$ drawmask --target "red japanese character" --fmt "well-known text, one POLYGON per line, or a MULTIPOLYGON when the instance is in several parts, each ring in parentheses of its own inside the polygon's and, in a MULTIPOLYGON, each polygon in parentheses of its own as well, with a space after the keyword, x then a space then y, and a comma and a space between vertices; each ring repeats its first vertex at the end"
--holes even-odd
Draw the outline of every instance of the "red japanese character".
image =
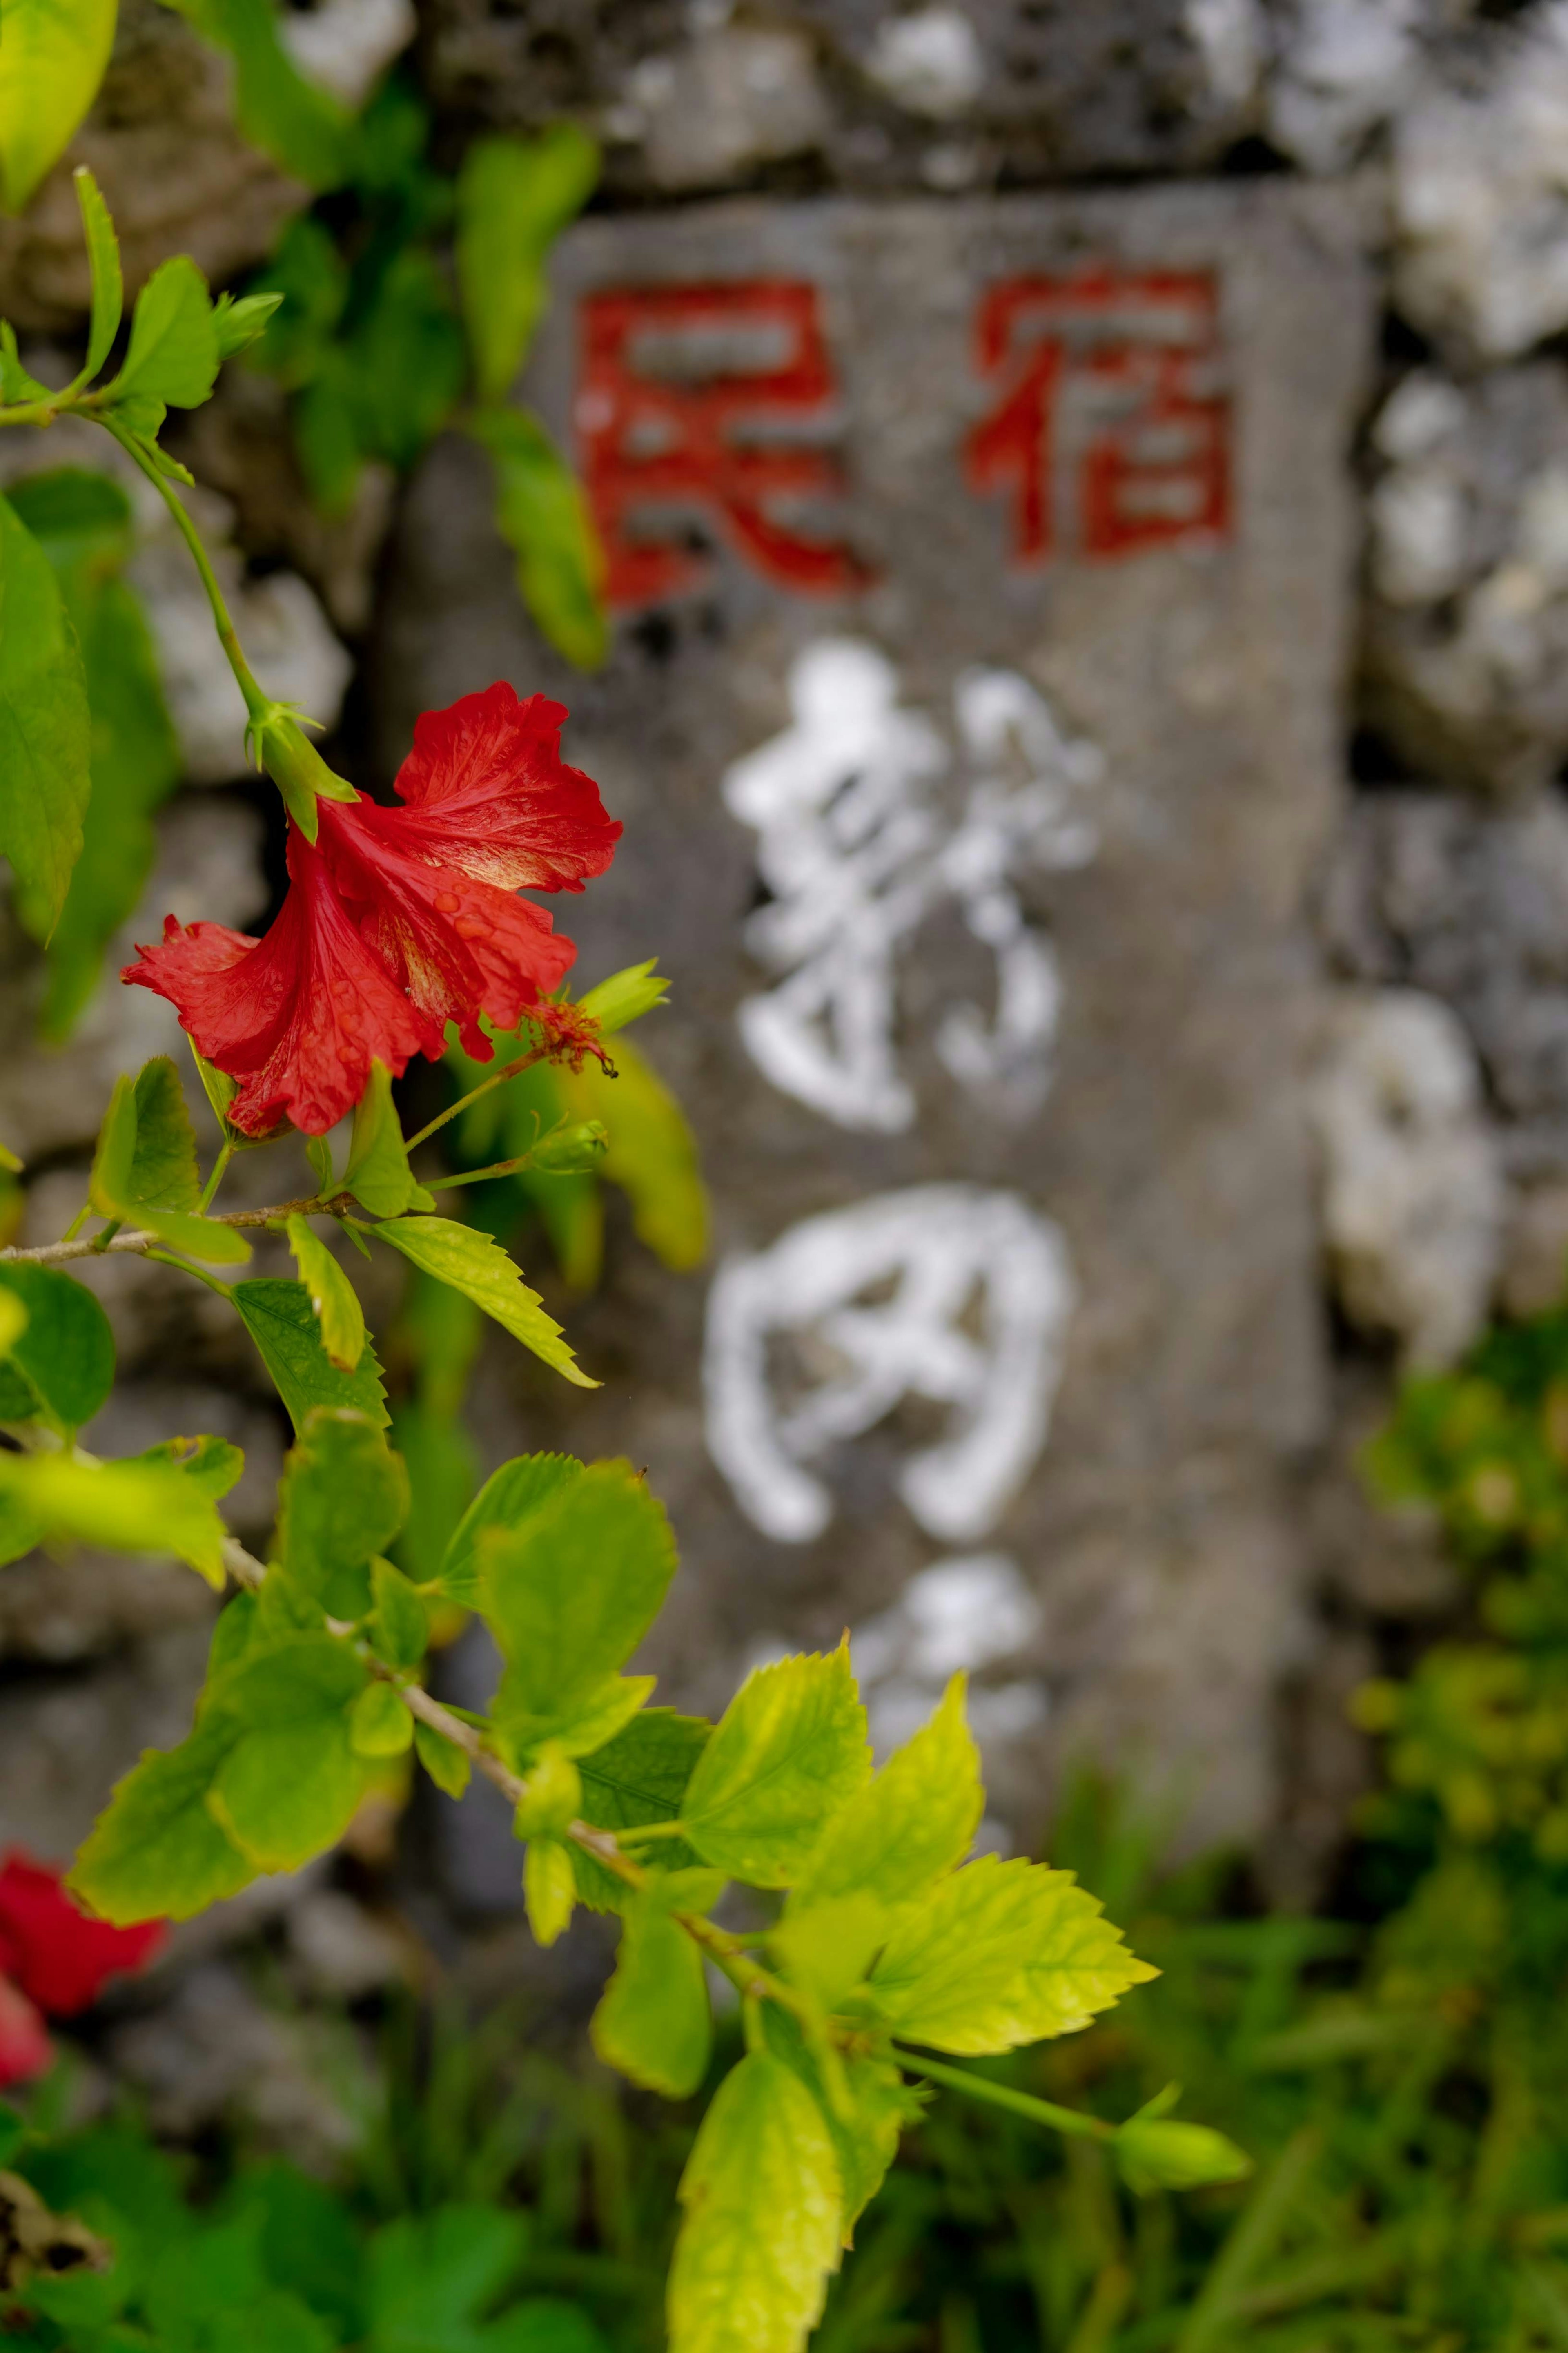
POLYGON ((845 480, 837 460, 815 443, 833 419, 836 385, 819 320, 817 290, 812 284, 766 281, 609 290, 587 297, 580 310, 580 382, 575 410, 584 482, 608 559, 607 598, 614 607, 638 607, 668 597, 701 578, 705 565, 685 537, 695 514, 706 518, 764 576, 794 591, 831 596, 858 588, 868 575, 850 550, 798 521, 802 509, 842 497, 845 480))
POLYGON ((1120 557, 1175 542, 1223 538, 1229 526, 1229 408, 1218 381, 1217 309, 1214 280, 1202 274, 1116 275, 1104 269, 1072 278, 1015 280, 993 286, 983 301, 975 327, 978 371, 1002 381, 1001 402, 972 433, 966 449, 968 480, 974 490, 1011 489, 1015 495, 1015 554, 1027 564, 1061 550, 1098 560, 1120 557))

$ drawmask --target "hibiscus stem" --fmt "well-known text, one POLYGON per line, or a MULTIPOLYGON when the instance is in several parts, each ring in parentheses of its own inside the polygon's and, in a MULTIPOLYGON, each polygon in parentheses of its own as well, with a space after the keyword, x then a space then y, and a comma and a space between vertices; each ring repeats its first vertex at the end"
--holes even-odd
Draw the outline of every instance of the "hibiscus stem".
POLYGON ((198 532, 169 480, 163 477, 132 438, 117 427, 110 416, 105 415, 99 419, 160 492, 187 543, 211 605, 218 638, 238 684, 251 720, 262 717, 271 705, 255 679, 247 661, 219 584, 198 532))
POLYGON ((900 2065, 942 2086, 1052 2127, 1068 2136, 1102 2140, 1115 2139, 1117 2128, 1101 2118, 1045 2101, 982 2077, 969 2070, 952 2067, 912 2052, 897 2043, 894 2050, 900 2065))
POLYGON ((205 1214, 215 1197, 237 1147, 226 1139, 222 1145, 197 1203, 197 1214, 205 1214))
POLYGON ((226 1300, 233 1301, 233 1288, 190 1261, 155 1248, 145 1250, 143 1254, 147 1259, 166 1264, 195 1277, 226 1300))
POLYGON ((415 1134, 405 1139, 405 1150, 411 1152, 469 1106, 495 1088, 515 1077, 548 1054, 550 1048, 542 1044, 488 1076, 482 1082, 455 1102, 415 1134))

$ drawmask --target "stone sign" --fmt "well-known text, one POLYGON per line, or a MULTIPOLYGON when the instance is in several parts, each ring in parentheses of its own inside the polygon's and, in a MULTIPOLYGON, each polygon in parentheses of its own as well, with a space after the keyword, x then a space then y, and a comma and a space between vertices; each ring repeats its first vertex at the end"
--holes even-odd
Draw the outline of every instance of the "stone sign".
POLYGON ((1305 1576, 1296 1486, 1324 1427, 1324 1361, 1306 1129, 1297 1088, 1317 991, 1303 912, 1340 790, 1337 733, 1353 544, 1345 454, 1363 383, 1371 308, 1343 192, 1252 184, 955 203, 732 205, 585 224, 567 237, 526 396, 577 449, 607 553, 617 642, 600 677, 570 675, 530 630, 491 532, 481 455, 456 442, 437 451, 410 497, 379 649, 378 719, 392 759, 417 712, 502 676, 570 703, 569 746, 627 827, 613 872, 565 915, 587 979, 654 952, 673 978, 672 1006, 639 1032, 697 1127, 716 1205, 716 1257, 701 1276, 666 1276, 625 1235, 601 1296, 567 1312, 598 1393, 568 1392, 513 1351, 487 1354, 473 1406, 482 1444, 628 1453, 670 1505, 686 1566, 657 1656, 665 1697, 720 1705, 749 1658, 853 1631, 879 1737, 899 1737, 955 1666, 973 1668, 997 1815, 1021 1839, 1038 1830, 1056 1763, 1084 1743, 1161 1783, 1188 1836, 1245 1831, 1268 1813, 1272 1696, 1292 1653, 1305 1576))

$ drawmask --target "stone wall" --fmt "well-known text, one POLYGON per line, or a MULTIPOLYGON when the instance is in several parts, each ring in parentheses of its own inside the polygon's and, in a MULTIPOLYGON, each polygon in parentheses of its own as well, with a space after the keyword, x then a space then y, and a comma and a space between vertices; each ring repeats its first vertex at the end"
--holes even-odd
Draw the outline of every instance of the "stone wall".
MULTIPOLYGON (((1088 1746, 1158 1786, 1175 1836, 1252 1841, 1280 1893, 1310 1894, 1365 1763, 1342 1706, 1387 1628, 1434 1619, 1449 1596, 1421 1531, 1374 1521, 1349 1467, 1400 1365, 1449 1362, 1492 1313, 1555 1296, 1568 1244, 1568 6, 1436 0, 994 0, 901 9, 871 0, 423 0, 411 50, 452 156, 471 132, 574 112, 606 142, 603 197, 560 252, 554 310, 524 391, 576 445, 611 552, 616 649, 598 679, 565 675, 521 613, 471 449, 441 445, 395 502, 385 480, 331 533, 300 500, 271 391, 237 375, 192 439, 207 495, 222 494, 279 673, 312 662, 314 709, 363 661, 349 758, 384 781, 417 709, 505 675, 573 704, 572 748, 629 827, 621 860, 574 921, 588 974, 657 951, 678 987, 647 1046, 693 1113, 715 1187, 719 1259, 699 1277, 664 1275, 613 1220, 606 1288, 567 1312, 605 1390, 580 1404, 498 1342, 482 1355, 472 1419, 489 1457, 544 1442, 634 1452, 671 1502, 689 1567, 657 1661, 671 1695, 717 1706, 750 1658, 851 1625, 883 1736, 893 1738, 955 1663, 974 1669, 1002 1836, 1033 1836, 1066 1760, 1088 1746)), ((182 1572, 95 1563, 0 1582, 0 1835, 66 1845, 110 1771, 177 1714, 199 1659, 203 1609, 182 1572)), ((82 144, 120 203, 153 153, 138 268, 189 241, 219 277, 250 262, 296 197, 226 132, 210 66, 173 17, 129 7, 114 76, 82 144)), ((189 667, 186 586, 153 544, 142 561, 192 769, 146 909, 242 920, 266 904, 261 799, 227 782, 189 667)), ((153 999, 110 995, 65 1058, 16 1050, 0 1075, 0 1131, 29 1154, 28 1232, 58 1229, 79 1189, 104 1071, 166 1042, 153 999)), ((202 1309, 113 1269, 129 1430, 184 1412, 244 1439, 263 1493, 280 1440, 248 1365, 202 1309)), ((405 1846, 404 1894, 428 1936, 509 1907, 517 1873, 503 1824, 459 1835, 436 1810, 405 1846)), ((0 241, 0 297, 32 334, 69 336, 79 296, 52 188, 0 241)), ((293 20, 346 74, 373 14, 384 51, 409 24, 338 4, 293 20)), ((2 986, 18 1035, 37 976, 8 934, 2 986)))

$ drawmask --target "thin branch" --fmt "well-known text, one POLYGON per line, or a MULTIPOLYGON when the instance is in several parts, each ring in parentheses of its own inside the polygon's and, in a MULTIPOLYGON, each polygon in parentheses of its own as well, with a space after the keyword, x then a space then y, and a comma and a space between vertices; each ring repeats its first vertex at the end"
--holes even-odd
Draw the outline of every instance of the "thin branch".
MULTIPOLYGON (((128 1252, 145 1256, 163 1247, 158 1235, 140 1230, 127 1231, 111 1230, 91 1238, 74 1238, 31 1248, 10 1247, 0 1250, 0 1263, 57 1264, 89 1257, 128 1252)), ((219 1214, 209 1222, 244 1230, 281 1227, 291 1214, 343 1216, 353 1197, 342 1192, 331 1198, 305 1197, 262 1208, 219 1214)))
POLYGON ((1062 2107, 982 2077, 968 2070, 952 2067, 910 2052, 897 2042, 894 2046, 898 2064, 942 2086, 985 2104, 1006 2109, 1035 2123, 1048 2126, 1068 2136, 1105 2141, 1116 2139, 1118 2127, 1095 2116, 1062 2107))
POLYGON ((414 1135, 405 1139, 406 1151, 411 1152, 481 1097, 548 1055, 550 1049, 547 1044, 542 1044, 487 1076, 483 1082, 450 1105, 414 1135))

